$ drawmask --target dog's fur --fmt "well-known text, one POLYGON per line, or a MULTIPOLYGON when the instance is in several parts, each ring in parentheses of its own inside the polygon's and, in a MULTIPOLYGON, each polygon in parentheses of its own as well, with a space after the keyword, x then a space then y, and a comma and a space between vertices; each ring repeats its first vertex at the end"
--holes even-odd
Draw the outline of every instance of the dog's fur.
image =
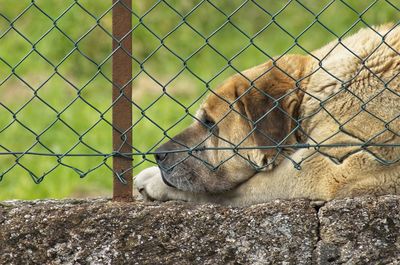
POLYGON ((161 171, 156 166, 143 171, 135 179, 136 188, 148 198, 165 201, 173 199, 234 205, 247 205, 275 199, 304 198, 323 200, 368 194, 376 195, 400 193, 400 163, 386 164, 382 162, 394 162, 400 158, 400 147, 368 146, 359 147, 361 143, 380 144, 399 144, 400 114, 400 26, 386 25, 371 29, 363 29, 354 35, 341 41, 336 41, 306 56, 286 55, 233 76, 206 98, 197 114, 197 118, 191 126, 156 150, 162 152, 196 147, 189 156, 185 151, 156 156, 161 171), (315 145, 319 144, 319 148, 281 149, 247 149, 242 147, 292 145, 297 143, 315 145), (296 169, 293 162, 301 162, 301 169, 296 169), (238 146, 237 150, 232 150, 232 146, 238 146), (324 145, 338 145, 333 148, 324 145), (259 173, 254 168, 263 169, 259 173))

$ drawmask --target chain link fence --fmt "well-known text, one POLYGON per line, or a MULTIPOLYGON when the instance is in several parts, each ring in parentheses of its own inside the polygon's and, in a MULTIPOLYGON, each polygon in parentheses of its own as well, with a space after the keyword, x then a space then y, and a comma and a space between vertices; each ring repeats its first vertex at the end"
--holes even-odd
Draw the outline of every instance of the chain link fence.
MULTIPOLYGON (((27 176, 36 184, 46 179, 52 188, 35 196, 70 196, 83 185, 80 181, 70 187, 73 179, 84 178, 90 184, 82 193, 91 193, 90 189, 109 190, 113 177, 117 183, 130 183, 130 174, 155 163, 153 156, 157 147, 181 131, 191 123, 202 100, 229 76, 269 60, 277 61, 287 54, 301 54, 313 56, 312 52, 333 40, 342 40, 358 30, 389 22, 393 22, 393 29, 399 26, 400 16, 398 0, 375 0, 273 1, 239 0, 227 1, 205 0, 178 1, 174 0, 142 1, 113 1, 73 0, 58 2, 47 0, 17 1, 5 0, 0 9, 0 187, 11 190, 3 193, 3 198, 23 195, 26 190, 42 189, 45 185, 27 188, 27 176), (14 190, 20 184, 27 189, 19 191, 14 190)), ((278 142, 274 145, 257 148, 281 150, 285 148, 312 148, 329 156, 329 148, 348 148, 350 144, 332 145, 321 142, 286 146, 278 142)), ((383 130, 357 146, 366 150, 372 145, 381 146, 385 144, 374 140, 388 132, 398 137, 398 131, 391 129, 391 125, 398 117, 399 113, 391 120, 381 120, 383 130)), ((362 106, 357 114, 368 111, 367 104, 386 91, 398 96, 398 88, 391 88, 388 81, 382 81, 384 89, 372 98, 361 99, 362 106)), ((400 157, 388 158, 376 156, 380 162, 388 164, 397 162, 400 157)), ((337 117, 330 117, 338 122, 340 132, 345 131, 346 124, 337 117)), ((196 145, 181 150, 192 156, 196 145)), ((299 168, 305 157, 292 163, 299 168)), ((241 145, 232 143, 232 150, 239 150, 241 145)), ((296 129, 300 128, 302 120, 298 120, 296 129)), ((328 99, 320 104, 323 110, 328 99)), ((278 156, 285 156, 285 152, 278 152, 278 156)), ((231 157, 241 155, 235 151, 231 157)), ((399 147, 391 142, 390 147, 399 147)), ((341 91, 346 90, 345 82, 341 91)))

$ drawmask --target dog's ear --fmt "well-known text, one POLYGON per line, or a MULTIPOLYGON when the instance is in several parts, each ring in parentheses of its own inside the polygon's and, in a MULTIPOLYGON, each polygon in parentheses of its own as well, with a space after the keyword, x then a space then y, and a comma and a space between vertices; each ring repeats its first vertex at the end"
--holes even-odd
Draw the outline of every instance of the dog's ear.
MULTIPOLYGON (((298 110, 301 100, 300 96, 296 88, 296 82, 283 75, 272 71, 253 83, 249 82, 240 82, 236 88, 237 100, 238 106, 245 119, 250 123, 252 132, 250 135, 257 146, 276 146, 280 144, 289 143, 295 138, 293 131, 297 123, 298 114, 298 110)), ((261 152, 270 157, 277 153, 275 149, 266 149, 261 152)))
MULTIPOLYGON (((288 137, 290 132, 295 127, 297 116, 297 111, 299 104, 299 99, 296 93, 284 96, 284 94, 278 96, 276 95, 270 95, 265 92, 264 91, 251 91, 241 97, 240 102, 242 103, 245 115, 250 123, 252 128, 255 142, 258 146, 274 146, 280 143, 288 137)), ((252 90, 257 90, 253 88, 252 90)))

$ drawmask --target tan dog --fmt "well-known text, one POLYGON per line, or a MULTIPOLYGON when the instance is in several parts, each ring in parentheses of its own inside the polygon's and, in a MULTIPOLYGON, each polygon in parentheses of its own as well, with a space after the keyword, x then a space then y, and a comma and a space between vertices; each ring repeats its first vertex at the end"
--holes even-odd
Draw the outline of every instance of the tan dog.
POLYGON ((306 56, 286 55, 233 76, 207 97, 200 109, 192 125, 157 150, 160 154, 156 156, 159 167, 152 167, 141 172, 135 179, 136 188, 148 198, 158 200, 178 200, 219 203, 233 205, 245 205, 263 202, 274 199, 307 198, 315 200, 322 200, 367 194, 377 195, 400 192, 400 163, 395 163, 400 157, 400 147, 389 147, 385 145, 400 145, 400 26, 386 25, 371 29, 363 29, 354 35, 340 42, 336 41, 306 56), (300 144, 298 148, 286 148, 295 144, 300 144))

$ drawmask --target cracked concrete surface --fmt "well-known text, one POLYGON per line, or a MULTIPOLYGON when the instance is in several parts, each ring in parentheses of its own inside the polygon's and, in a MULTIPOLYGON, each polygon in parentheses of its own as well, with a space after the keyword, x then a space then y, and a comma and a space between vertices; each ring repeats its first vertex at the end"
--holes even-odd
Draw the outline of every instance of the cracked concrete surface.
POLYGON ((153 203, 136 202, 132 203, 115 203, 102 199, 95 200, 13 201, 0 203, 0 264, 379 264, 400 263, 400 196, 385 196, 377 198, 365 197, 332 201, 324 204, 301 200, 285 201, 279 200, 263 204, 239 208, 210 205, 199 205, 179 202, 153 203))

